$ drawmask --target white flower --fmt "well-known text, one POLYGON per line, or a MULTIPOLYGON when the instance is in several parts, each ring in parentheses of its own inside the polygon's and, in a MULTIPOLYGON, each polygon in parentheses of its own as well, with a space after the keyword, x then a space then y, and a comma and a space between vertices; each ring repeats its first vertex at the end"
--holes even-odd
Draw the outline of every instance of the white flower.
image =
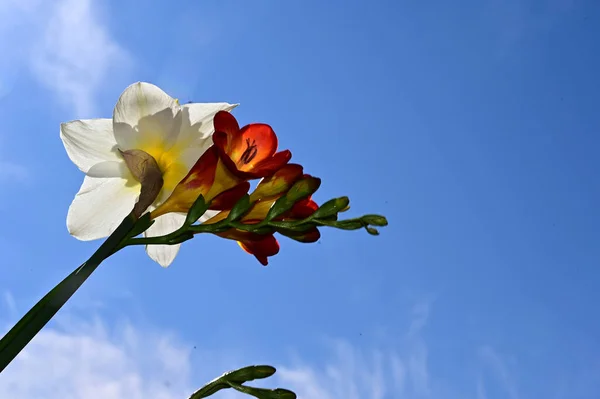
MULTIPOLYGON (((61 124, 60 135, 69 157, 86 175, 82 185, 70 207, 67 218, 67 226, 70 233, 79 240, 92 240, 109 236, 133 208, 140 194, 141 185, 131 175, 119 150, 124 151, 135 149, 143 150, 156 160, 163 175, 164 185, 158 197, 149 210, 153 209, 167 198, 175 187, 207 148, 212 144, 213 117, 219 110, 231 111, 237 104, 223 103, 194 103, 182 105, 155 85, 138 82, 125 89, 115 107, 112 119, 77 120, 61 124)), ((145 236, 157 236, 167 234, 179 228, 185 219, 185 215, 172 213, 158 217, 145 236)), ((164 267, 171 264, 179 249, 179 245, 148 245, 146 251, 150 257, 164 267)))

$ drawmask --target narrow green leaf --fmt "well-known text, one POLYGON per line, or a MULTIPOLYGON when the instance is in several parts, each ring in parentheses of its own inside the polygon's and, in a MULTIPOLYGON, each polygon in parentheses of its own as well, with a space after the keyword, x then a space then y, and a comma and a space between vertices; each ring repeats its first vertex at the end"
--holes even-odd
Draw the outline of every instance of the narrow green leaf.
POLYGON ((205 213, 209 206, 201 194, 195 201, 189 210, 186 218, 185 225, 191 225, 194 223, 205 213))
POLYGON ((88 260, 75 270, 32 307, 0 341, 0 374, 8 365, 51 319, 95 270, 103 260, 110 256, 123 240, 129 235, 135 224, 136 219, 132 214, 127 216, 117 228, 88 260))

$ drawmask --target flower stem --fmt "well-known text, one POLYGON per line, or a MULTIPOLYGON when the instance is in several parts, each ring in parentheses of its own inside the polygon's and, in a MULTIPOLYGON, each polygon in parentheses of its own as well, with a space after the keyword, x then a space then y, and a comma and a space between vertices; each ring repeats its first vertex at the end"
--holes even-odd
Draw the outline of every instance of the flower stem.
POLYGON ((123 221, 90 258, 75 270, 47 294, 17 322, 15 326, 0 340, 0 374, 10 363, 51 319, 71 297, 101 263, 108 257, 114 253, 114 251, 128 235, 135 225, 137 218, 131 213, 123 221))

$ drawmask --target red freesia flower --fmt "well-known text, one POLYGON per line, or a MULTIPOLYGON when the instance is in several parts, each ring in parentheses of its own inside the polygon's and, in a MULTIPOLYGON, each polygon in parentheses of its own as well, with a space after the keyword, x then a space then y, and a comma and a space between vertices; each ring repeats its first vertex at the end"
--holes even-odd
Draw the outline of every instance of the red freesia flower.
POLYGON ((259 123, 252 123, 240 128, 238 123, 234 116, 228 112, 220 111, 215 115, 214 122, 215 132, 213 136, 213 142, 220 152, 224 163, 232 173, 241 178, 246 179, 259 178, 269 176, 286 164, 291 158, 291 153, 288 149, 277 153, 278 139, 270 125, 259 123))

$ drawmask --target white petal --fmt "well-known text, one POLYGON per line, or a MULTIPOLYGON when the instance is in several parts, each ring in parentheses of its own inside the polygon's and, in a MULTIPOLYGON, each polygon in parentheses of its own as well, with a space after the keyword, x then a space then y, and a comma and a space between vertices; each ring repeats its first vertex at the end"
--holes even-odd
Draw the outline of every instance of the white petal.
MULTIPOLYGON (((185 221, 186 215, 175 213, 171 213, 158 217, 155 222, 144 234, 145 237, 152 237, 165 235, 171 233, 181 227, 185 221)), ((158 263, 163 267, 168 267, 174 260, 180 248, 180 244, 174 245, 146 245, 146 251, 150 258, 158 263)))
POLYGON ((86 174, 91 177, 109 178, 113 178, 118 177, 126 179, 131 175, 124 160, 119 161, 107 161, 96 164, 91 167, 86 174))
POLYGON ((116 150, 117 144, 113 134, 113 125, 111 119, 93 119, 89 120, 77 120, 61 124, 60 131, 60 136, 67 153, 69 157, 83 172, 87 172, 94 164, 105 161, 118 161, 120 158, 116 150))
POLYGON ((240 104, 218 103, 190 103, 182 106, 183 117, 180 134, 178 141, 188 146, 199 140, 207 140, 214 132, 213 118, 218 111, 230 111, 240 104))
POLYGON ((127 87, 120 97, 115 107, 113 115, 113 126, 115 138, 121 150, 138 149, 146 150, 158 148, 162 151, 167 150, 174 144, 178 137, 181 124, 181 108, 177 101, 156 86, 148 83, 138 82, 127 87))
POLYGON ((219 213, 219 211, 206 211, 200 218, 197 222, 200 224, 201 224, 215 216, 215 215, 219 213))
POLYGON ((128 180, 117 178, 97 178, 86 176, 80 189, 69 209, 67 217, 67 228, 72 235, 81 240, 93 240, 110 235, 122 221, 132 210, 137 200, 140 190, 139 184, 132 186, 127 186, 128 180))

